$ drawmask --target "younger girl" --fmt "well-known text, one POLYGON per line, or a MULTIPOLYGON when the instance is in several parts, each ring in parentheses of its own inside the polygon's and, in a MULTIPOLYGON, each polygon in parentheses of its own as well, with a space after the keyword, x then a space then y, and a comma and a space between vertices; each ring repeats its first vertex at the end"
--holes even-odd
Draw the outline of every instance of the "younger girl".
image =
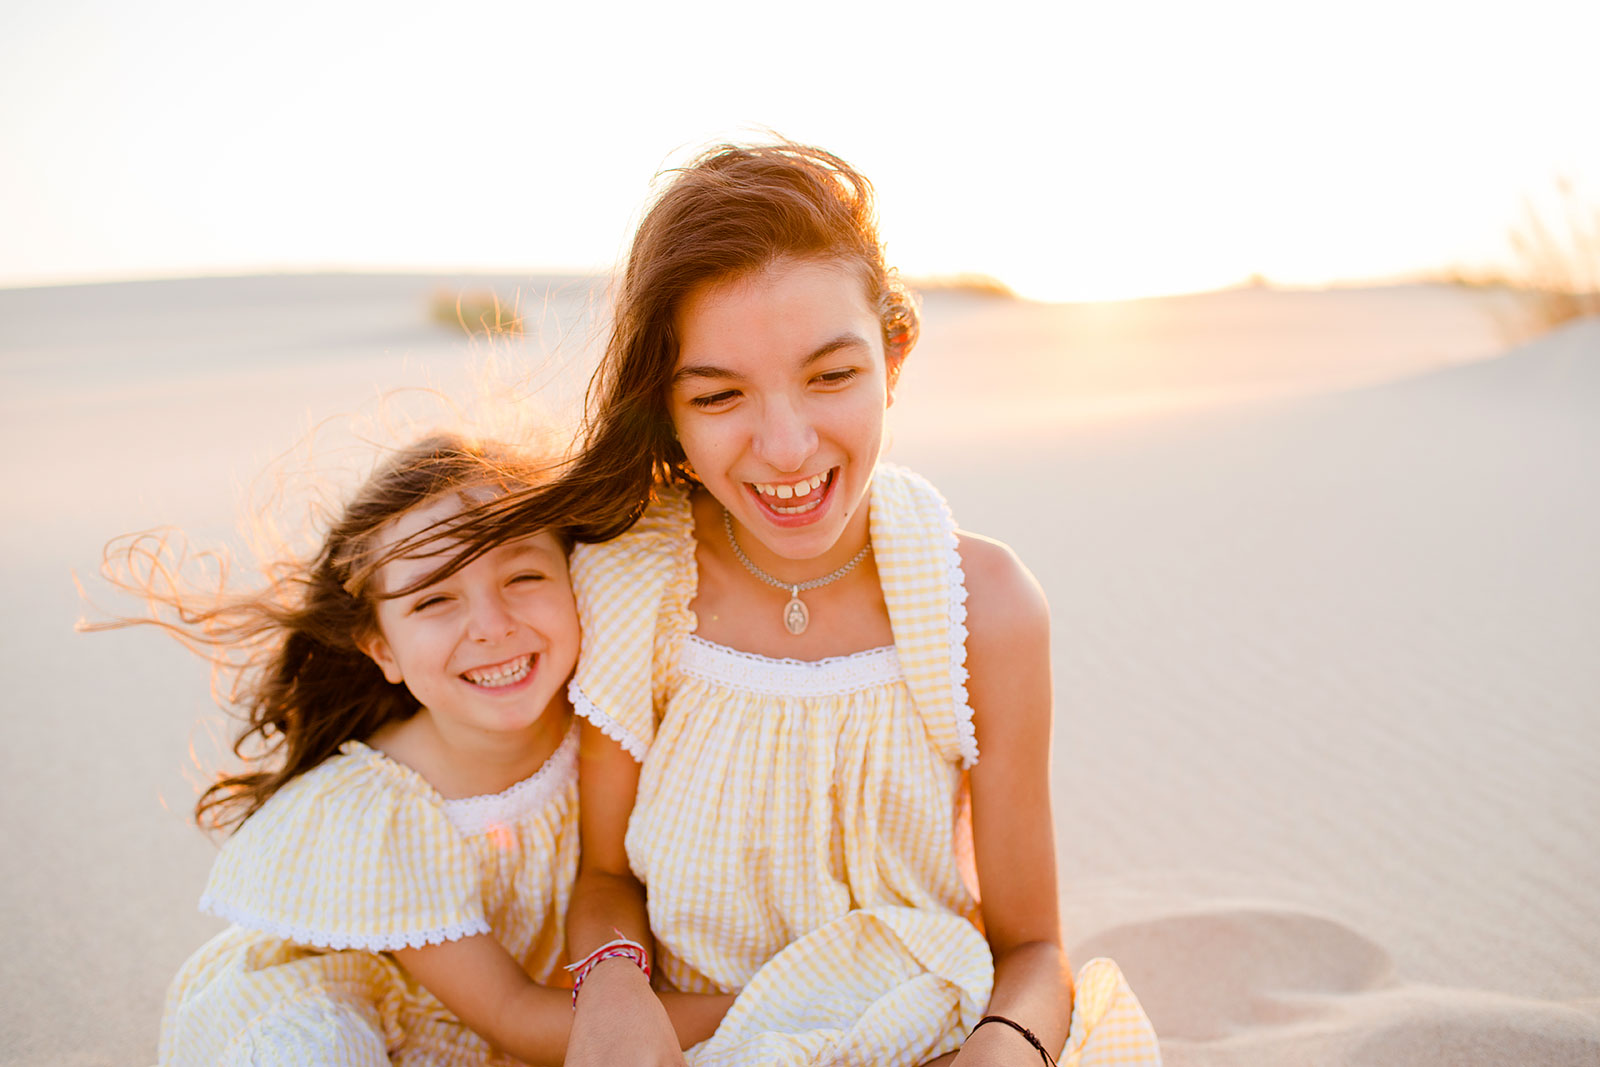
MULTIPOLYGON (((1061 941, 1049 777, 1052 713, 1047 606, 1033 577, 1004 545, 958 529, 937 490, 911 472, 880 464, 886 413, 918 333, 916 306, 884 265, 867 180, 834 155, 810 147, 781 145, 714 149, 675 174, 641 223, 625 269, 587 441, 572 478, 596 513, 621 518, 574 551, 573 578, 586 646, 569 693, 584 724, 581 744, 582 866, 568 923, 573 954, 584 954, 620 930, 655 943, 655 985, 627 958, 597 964, 579 992, 568 1065, 683 1063, 659 990, 739 995, 713 1037, 688 1053, 693 1065, 1029 1063, 1137 1063, 1159 1062, 1154 1034, 1114 963, 1090 962, 1074 986, 1061 941)), ((534 494, 523 511, 526 525, 559 510, 560 498, 534 494)))
POLYGON ((135 585, 176 619, 159 623, 194 646, 246 656, 233 701, 248 725, 234 747, 252 765, 212 783, 195 806, 201 825, 234 828, 213 868, 200 906, 233 924, 190 957, 170 989, 159 1042, 162 1064, 478 1064, 503 1061, 497 1049, 532 1063, 560 1063, 572 1014, 562 959, 565 910, 577 861, 576 737, 564 688, 580 649, 564 531, 541 530, 498 545, 446 574, 438 566, 453 542, 437 539, 427 554, 392 554, 389 548, 425 530, 437 535, 462 510, 537 482, 537 467, 507 450, 435 435, 399 452, 356 492, 312 561, 272 569, 270 585, 255 594, 196 605, 196 597, 150 579, 135 585))

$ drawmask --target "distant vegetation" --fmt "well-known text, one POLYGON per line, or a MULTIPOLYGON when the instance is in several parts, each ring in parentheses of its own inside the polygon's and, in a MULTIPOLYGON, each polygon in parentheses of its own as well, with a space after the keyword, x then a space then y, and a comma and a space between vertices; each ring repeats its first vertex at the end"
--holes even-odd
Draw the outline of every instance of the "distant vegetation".
POLYGON ((1560 206, 1541 210, 1531 199, 1524 199, 1522 217, 1509 234, 1513 265, 1509 270, 1482 272, 1458 270, 1448 279, 1456 284, 1489 291, 1511 299, 1498 304, 1497 316, 1509 340, 1521 340, 1544 332, 1573 319, 1600 314, 1600 204, 1586 203, 1571 180, 1561 179, 1556 183, 1560 206))
POLYGON ((445 325, 458 327, 469 335, 499 336, 504 335, 521 335, 524 331, 524 322, 519 310, 514 304, 503 304, 497 294, 491 291, 467 291, 455 292, 442 289, 435 291, 430 301, 430 315, 433 320, 445 325))
POLYGON ((961 274, 906 279, 906 283, 913 289, 925 292, 957 292, 1006 299, 1018 299, 1015 291, 1005 283, 990 275, 978 273, 959 273, 961 274))

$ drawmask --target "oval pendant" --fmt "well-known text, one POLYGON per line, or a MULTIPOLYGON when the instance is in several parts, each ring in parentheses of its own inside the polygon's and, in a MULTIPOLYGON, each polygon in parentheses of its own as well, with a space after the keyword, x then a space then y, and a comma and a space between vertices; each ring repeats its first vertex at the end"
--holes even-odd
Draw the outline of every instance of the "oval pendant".
POLYGON ((793 596, 786 605, 783 618, 785 627, 790 634, 797 636, 803 634, 809 624, 809 613, 807 608, 797 596, 793 596))

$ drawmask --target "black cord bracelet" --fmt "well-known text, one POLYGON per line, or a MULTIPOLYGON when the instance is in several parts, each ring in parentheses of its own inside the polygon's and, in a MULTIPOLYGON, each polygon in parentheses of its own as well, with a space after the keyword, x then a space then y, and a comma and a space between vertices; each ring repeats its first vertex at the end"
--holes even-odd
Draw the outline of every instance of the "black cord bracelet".
POLYGON ((1057 1067, 1056 1062, 1038 1038, 1032 1031, 1020 1024, 1006 1017, 997 1015, 985 1015, 973 1029, 973 1033, 987 1023, 996 1022, 1004 1024, 1019 1032, 1039 1053, 1047 1067, 1057 1067))

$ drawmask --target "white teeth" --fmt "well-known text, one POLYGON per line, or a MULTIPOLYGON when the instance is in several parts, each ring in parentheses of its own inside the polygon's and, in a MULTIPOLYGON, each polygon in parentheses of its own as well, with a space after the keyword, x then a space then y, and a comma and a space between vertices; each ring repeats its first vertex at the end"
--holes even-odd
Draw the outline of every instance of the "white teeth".
POLYGON ((784 484, 774 483, 750 483, 760 494, 781 499, 788 499, 809 494, 828 481, 829 473, 825 472, 797 482, 784 484))
POLYGON ((530 654, 500 666, 465 672, 463 676, 474 684, 485 687, 501 687, 514 684, 524 679, 531 670, 534 657, 530 654))

